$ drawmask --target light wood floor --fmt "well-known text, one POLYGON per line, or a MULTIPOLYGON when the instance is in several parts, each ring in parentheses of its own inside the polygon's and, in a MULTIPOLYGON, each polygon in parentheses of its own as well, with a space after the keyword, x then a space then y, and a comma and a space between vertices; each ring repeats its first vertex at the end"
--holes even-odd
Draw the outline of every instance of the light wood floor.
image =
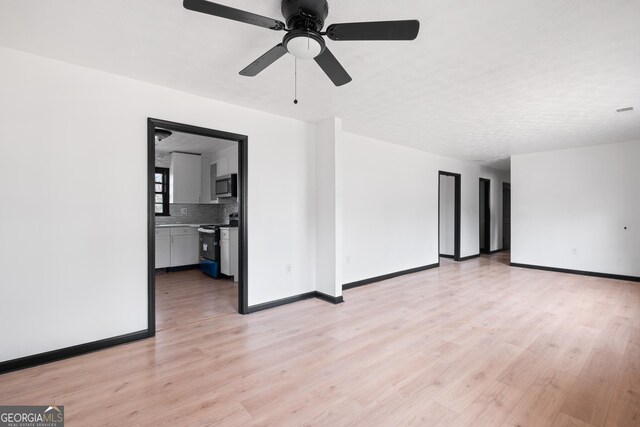
POLYGON ((205 275, 198 269, 166 273, 158 269, 156 275, 156 327, 158 331, 206 319, 237 313, 237 285, 231 280, 217 280, 205 275))
POLYGON ((195 425, 466 426, 640 426, 640 284, 508 267, 504 254, 456 263, 443 259, 443 267, 347 291, 344 304, 336 306, 315 299, 245 316, 234 314, 203 319, 160 330, 156 338, 10 374, 0 376, 0 404, 64 404, 68 425, 195 425))

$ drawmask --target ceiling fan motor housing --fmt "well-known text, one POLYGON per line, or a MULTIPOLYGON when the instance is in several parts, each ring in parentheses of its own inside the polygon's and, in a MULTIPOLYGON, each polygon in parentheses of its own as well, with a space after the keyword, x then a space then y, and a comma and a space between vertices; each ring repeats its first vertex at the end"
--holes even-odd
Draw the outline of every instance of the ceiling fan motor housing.
POLYGON ((286 20, 287 27, 293 29, 299 29, 320 32, 324 26, 325 19, 327 18, 329 10, 328 4, 326 0, 282 0, 281 7, 282 13, 286 20))

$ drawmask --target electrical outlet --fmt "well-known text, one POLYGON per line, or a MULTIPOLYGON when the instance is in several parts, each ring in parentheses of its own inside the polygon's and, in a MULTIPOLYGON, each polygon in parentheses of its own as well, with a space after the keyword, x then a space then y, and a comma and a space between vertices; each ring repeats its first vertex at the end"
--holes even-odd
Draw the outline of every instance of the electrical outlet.
POLYGON ((286 266, 286 270, 287 274, 291 273, 292 268, 291 264, 287 264, 286 266))
POLYGON ((575 248, 572 249, 572 254, 575 254, 573 255, 577 254, 577 249, 575 248))
POLYGON ((348 256, 346 258, 346 263, 349 264, 350 264, 351 258, 352 257, 348 256))
POLYGON ((188 213, 188 209, 186 208, 181 208, 181 214, 186 214, 188 213))

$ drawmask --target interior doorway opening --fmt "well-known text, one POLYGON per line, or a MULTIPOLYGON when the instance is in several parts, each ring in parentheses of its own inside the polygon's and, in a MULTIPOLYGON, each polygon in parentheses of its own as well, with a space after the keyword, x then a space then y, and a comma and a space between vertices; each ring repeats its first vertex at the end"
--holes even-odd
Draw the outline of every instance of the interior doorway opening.
POLYGON ((490 180, 485 178, 480 178, 479 183, 479 247, 480 253, 487 254, 491 253, 491 232, 490 225, 491 221, 490 198, 490 180))
POLYGON ((247 280, 247 136, 150 118, 148 122, 148 326, 150 335, 154 335, 157 329, 165 329, 194 321, 237 312, 244 314, 248 313, 247 280))
POLYGON ((511 188, 510 183, 503 183, 503 246, 503 250, 507 251, 510 250, 511 244, 511 188))
POLYGON ((461 236, 460 232, 461 210, 461 175, 449 172, 439 171, 439 178, 439 256, 443 258, 450 258, 456 261, 460 261, 460 244, 461 236))

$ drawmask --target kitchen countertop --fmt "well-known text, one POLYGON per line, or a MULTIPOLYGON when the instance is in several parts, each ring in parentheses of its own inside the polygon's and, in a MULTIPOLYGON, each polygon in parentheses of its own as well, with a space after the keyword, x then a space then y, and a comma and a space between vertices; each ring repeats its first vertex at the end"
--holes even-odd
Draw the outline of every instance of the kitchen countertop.
MULTIPOLYGON (((190 227, 197 228, 202 226, 203 225, 211 225, 211 223, 197 224, 187 224, 177 223, 175 224, 164 224, 154 226, 157 228, 161 228, 182 227, 190 227)), ((220 228, 237 228, 237 226, 225 225, 220 225, 220 228)))
POLYGON ((174 224, 164 224, 154 226, 157 228, 182 227, 191 227, 196 228, 207 224, 187 224, 178 223, 174 224))

